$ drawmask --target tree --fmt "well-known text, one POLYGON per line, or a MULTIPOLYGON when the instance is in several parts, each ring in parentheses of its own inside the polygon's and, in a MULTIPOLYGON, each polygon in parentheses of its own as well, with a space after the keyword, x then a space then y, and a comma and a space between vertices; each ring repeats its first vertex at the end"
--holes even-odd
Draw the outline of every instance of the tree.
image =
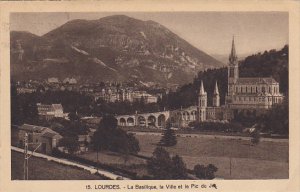
POLYGON ((160 144, 167 147, 176 145, 177 143, 176 135, 175 134, 174 130, 171 129, 171 124, 168 122, 165 130, 164 131, 163 135, 160 141, 160 144))
POLYGON ((78 121, 79 119, 78 115, 74 112, 70 112, 68 115, 69 118, 71 122, 78 121))
POLYGON ((30 101, 27 102, 29 103, 24 103, 23 106, 23 111, 24 121, 27 123, 32 123, 37 121, 38 119, 38 112, 37 108, 36 103, 34 100, 30 100, 30 101))
POLYGON ((263 130, 262 131, 274 133, 279 134, 283 134, 287 135, 289 132, 289 106, 288 97, 285 97, 285 99, 282 103, 275 105, 261 118, 261 122, 260 123, 263 128, 263 130))
POLYGON ((127 135, 129 143, 129 151, 132 153, 137 154, 140 150, 138 138, 137 140, 132 133, 131 133, 127 134, 127 135))
POLYGON ((117 127, 117 120, 114 116, 110 115, 105 115, 107 116, 104 116, 100 122, 99 127, 99 128, 108 129, 116 129, 117 127))
POLYGON ((207 165, 209 166, 206 166, 198 164, 194 166, 194 172, 197 178, 198 177, 200 179, 204 180, 208 179, 210 180, 215 178, 215 173, 219 169, 212 164, 207 165))
POLYGON ((261 136, 260 135, 260 130, 256 130, 252 132, 251 135, 252 138, 251 139, 252 144, 259 144, 261 136))
POLYGON ((177 155, 176 155, 173 157, 172 158, 174 169, 172 179, 183 179, 187 178, 187 171, 186 166, 181 157, 177 155))
POLYGON ((103 117, 96 132, 94 134, 92 141, 93 141, 94 149, 97 150, 108 150, 116 152, 119 152, 126 155, 132 153, 136 154, 140 150, 138 141, 132 134, 128 134, 123 130, 117 127, 117 121, 113 116, 109 115, 103 117))
POLYGON ((147 163, 147 169, 150 174, 154 176, 154 178, 158 180, 163 179, 171 179, 172 177, 173 166, 172 165, 172 160, 169 154, 165 149, 161 147, 158 147, 154 150, 153 155, 149 161, 147 163))
POLYGON ((11 85, 11 123, 14 125, 21 125, 24 121, 24 116, 21 109, 19 98, 17 92, 16 86, 14 82, 12 82, 11 85))
POLYGON ((69 153, 72 154, 77 151, 79 146, 78 137, 76 136, 70 136, 68 137, 63 137, 60 141, 60 146, 62 146, 66 148, 67 148, 69 153))
POLYGON ((150 160, 147 161, 147 168, 148 172, 152 175, 154 179, 160 180, 165 179, 186 179, 187 177, 187 170, 185 165, 181 157, 177 155, 171 158, 169 154, 165 149, 161 147, 157 147, 154 151, 152 156, 150 160))
POLYGON ((218 168, 214 165, 213 164, 209 164, 207 167, 207 174, 206 172, 207 179, 211 180, 215 178, 215 172, 217 172, 218 168))

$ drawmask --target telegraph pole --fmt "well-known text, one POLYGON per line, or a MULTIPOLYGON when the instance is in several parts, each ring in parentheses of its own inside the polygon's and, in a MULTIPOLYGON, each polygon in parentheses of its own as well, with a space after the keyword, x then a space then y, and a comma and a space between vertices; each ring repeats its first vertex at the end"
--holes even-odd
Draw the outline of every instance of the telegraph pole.
POLYGON ((28 133, 25 133, 24 138, 24 176, 24 180, 28 180, 28 177, 29 173, 28 175, 29 170, 28 168, 29 162, 29 158, 33 155, 33 151, 34 153, 41 145, 41 143, 29 143, 28 140, 28 133), (28 153, 28 147, 30 144, 34 144, 34 145, 38 144, 38 146, 33 150, 31 155, 29 154, 28 153))
POLYGON ((98 158, 99 148, 99 144, 97 144, 97 174, 98 172, 99 163, 98 158))
POLYGON ((24 180, 28 180, 28 135, 29 134, 25 133, 24 140, 24 180))

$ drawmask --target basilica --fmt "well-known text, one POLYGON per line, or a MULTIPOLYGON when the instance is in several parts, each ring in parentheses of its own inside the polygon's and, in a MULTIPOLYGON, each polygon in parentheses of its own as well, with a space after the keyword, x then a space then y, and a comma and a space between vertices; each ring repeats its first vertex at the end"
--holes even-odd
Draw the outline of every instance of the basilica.
POLYGON ((228 71, 228 90, 225 99, 225 104, 220 106, 220 96, 217 81, 215 84, 212 101, 212 106, 207 106, 207 91, 206 93, 202 80, 201 82, 198 94, 198 105, 189 107, 189 108, 172 111, 170 113, 170 119, 174 127, 187 127, 189 123, 195 121, 199 122, 229 120, 233 119, 236 114, 242 112, 250 112, 260 114, 265 112, 275 104, 282 102, 284 97, 282 93, 279 92, 279 83, 271 77, 247 77, 239 78, 239 72, 238 59, 236 53, 234 39, 232 41, 231 52, 229 56, 228 71))
POLYGON ((247 77, 239 78, 239 72, 238 59, 236 53, 234 39, 232 41, 231 52, 229 56, 228 71, 228 89, 225 98, 225 105, 220 105, 220 96, 217 82, 215 82, 215 86, 212 101, 213 99, 212 106, 207 106, 207 93, 202 81, 201 82, 198 94, 198 100, 197 105, 186 108, 182 108, 174 110, 150 113, 126 115, 117 116, 118 124, 120 126, 128 126, 151 127, 164 128, 167 120, 169 121, 173 127, 183 128, 188 127, 190 122, 219 121, 225 121, 233 119, 237 113, 251 112, 256 114, 260 114, 265 112, 275 104, 282 102, 284 98, 283 94, 279 92, 279 83, 271 77, 247 77))
POLYGON ((248 77, 239 78, 239 71, 238 60, 235 49, 234 38, 232 42, 231 52, 229 56, 228 71, 228 89, 226 97, 224 106, 220 106, 220 99, 218 87, 216 82, 214 91, 213 96, 213 106, 209 107, 207 105, 207 94, 203 86, 203 82, 201 82, 198 99, 198 121, 232 119, 236 112, 245 111, 253 111, 257 112, 262 113, 273 106, 275 104, 282 102, 284 97, 282 93, 279 92, 279 83, 271 77, 254 77, 256 78, 248 77))

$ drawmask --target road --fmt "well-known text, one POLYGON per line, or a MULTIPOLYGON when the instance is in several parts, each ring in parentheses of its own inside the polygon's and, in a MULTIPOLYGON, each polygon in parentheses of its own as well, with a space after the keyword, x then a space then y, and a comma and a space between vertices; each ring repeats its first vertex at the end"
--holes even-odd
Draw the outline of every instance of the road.
MULTIPOLYGON (((228 139, 245 140, 251 140, 251 137, 238 136, 220 135, 215 135, 197 134, 190 134, 176 133, 176 136, 181 137, 185 137, 202 138, 209 138, 213 139, 217 138, 222 139, 228 139)), ((136 135, 147 135, 162 136, 162 133, 154 132, 143 132, 133 131, 129 131, 127 132, 132 133, 136 135)), ((261 141, 276 142, 289 142, 289 140, 287 139, 283 139, 265 138, 261 138, 261 141)))
MULTIPOLYGON (((71 166, 75 166, 79 168, 81 168, 85 170, 90 171, 91 174, 95 174, 98 170, 98 173, 113 180, 117 180, 117 179, 121 178, 124 180, 130 180, 130 179, 104 170, 102 169, 98 169, 92 166, 83 165, 75 162, 70 161, 66 159, 62 159, 54 157, 39 153, 35 152, 34 151, 33 156, 46 159, 49 161, 54 161, 58 163, 71 166)), ((24 151, 24 149, 19 148, 12 146, 11 145, 11 149, 15 151, 23 153, 24 151)), ((32 152, 28 150, 28 154, 32 154, 32 152)))

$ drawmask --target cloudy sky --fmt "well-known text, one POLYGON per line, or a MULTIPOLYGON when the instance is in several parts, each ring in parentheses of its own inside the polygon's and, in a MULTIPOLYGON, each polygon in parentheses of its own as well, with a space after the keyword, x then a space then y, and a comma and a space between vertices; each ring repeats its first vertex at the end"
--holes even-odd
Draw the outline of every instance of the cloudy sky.
POLYGON ((288 43, 288 13, 282 12, 175 12, 149 12, 145 13, 139 12, 121 12, 113 13, 108 13, 12 13, 10 19, 10 30, 27 31, 38 35, 42 35, 60 26, 68 21, 75 19, 82 19, 93 20, 112 15, 121 14, 129 16, 137 19, 146 20, 153 20, 165 26, 178 35, 196 47, 210 54, 229 54, 231 42, 233 34, 235 36, 237 53, 240 54, 249 54, 271 49, 279 49, 288 43))

